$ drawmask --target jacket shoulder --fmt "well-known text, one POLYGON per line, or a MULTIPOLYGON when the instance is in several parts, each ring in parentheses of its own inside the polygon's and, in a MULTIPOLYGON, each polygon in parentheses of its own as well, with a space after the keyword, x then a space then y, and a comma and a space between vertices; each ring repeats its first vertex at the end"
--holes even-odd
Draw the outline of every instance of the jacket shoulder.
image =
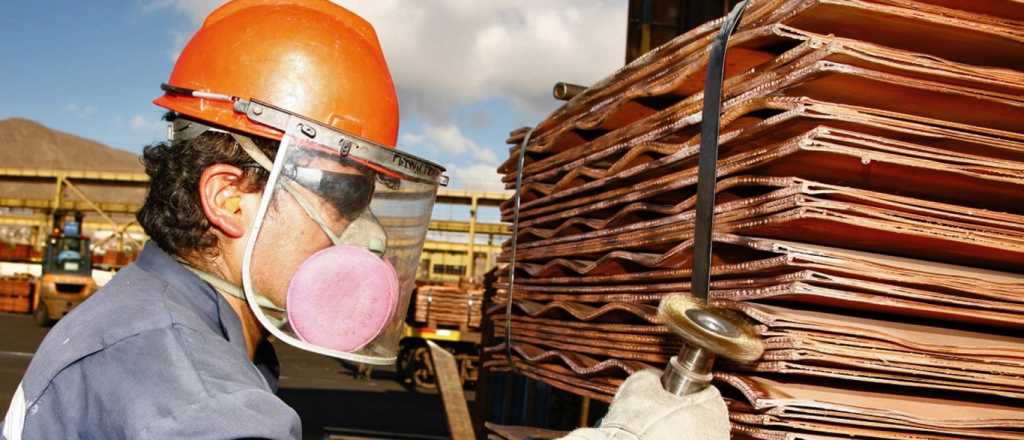
POLYGON ((246 426, 245 421, 258 414, 257 409, 265 411, 265 418, 286 422, 295 413, 270 392, 256 368, 231 344, 213 334, 178 325, 172 325, 132 335, 72 363, 56 374, 42 393, 30 403, 25 425, 28 432, 36 431, 40 438, 61 437, 86 433, 120 434, 129 438, 156 438, 171 433, 168 428, 183 423, 179 430, 190 428, 194 434, 209 429, 208 434, 246 426), (202 418, 201 415, 220 414, 215 418, 202 418))
POLYGON ((43 391, 51 379, 62 370, 78 360, 97 352, 127 337, 156 329, 170 327, 172 321, 162 300, 168 284, 154 277, 146 276, 145 272, 130 265, 122 270, 106 285, 60 320, 48 333, 36 351, 23 381, 27 400, 30 402, 43 391))

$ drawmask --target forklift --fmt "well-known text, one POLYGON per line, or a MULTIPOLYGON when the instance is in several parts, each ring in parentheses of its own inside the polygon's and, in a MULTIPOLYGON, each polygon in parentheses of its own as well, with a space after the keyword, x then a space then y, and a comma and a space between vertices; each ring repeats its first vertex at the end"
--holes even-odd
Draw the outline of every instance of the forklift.
POLYGON ((43 256, 41 274, 35 283, 33 296, 34 318, 38 325, 45 326, 62 317, 97 290, 97 286, 92 276, 92 260, 90 240, 82 235, 84 213, 77 211, 73 213, 73 220, 67 220, 66 212, 57 210, 53 215, 51 233, 48 238, 43 256))

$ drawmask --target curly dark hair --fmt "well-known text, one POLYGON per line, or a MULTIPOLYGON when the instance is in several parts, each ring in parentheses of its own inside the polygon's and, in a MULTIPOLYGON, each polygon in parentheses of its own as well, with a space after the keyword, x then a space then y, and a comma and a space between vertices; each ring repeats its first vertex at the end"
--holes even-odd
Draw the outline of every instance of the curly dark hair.
MULTIPOLYGON (((261 191, 266 183, 269 173, 257 164, 229 134, 209 131, 191 140, 172 145, 167 142, 155 143, 144 148, 141 159, 150 180, 146 199, 136 218, 144 230, 159 247, 169 254, 184 258, 191 255, 214 253, 218 238, 210 231, 211 226, 202 209, 199 191, 199 179, 205 169, 213 164, 226 164, 238 167, 244 170, 243 190, 249 192, 261 191)), ((278 142, 268 139, 252 137, 257 146, 270 157, 274 157, 278 142)))

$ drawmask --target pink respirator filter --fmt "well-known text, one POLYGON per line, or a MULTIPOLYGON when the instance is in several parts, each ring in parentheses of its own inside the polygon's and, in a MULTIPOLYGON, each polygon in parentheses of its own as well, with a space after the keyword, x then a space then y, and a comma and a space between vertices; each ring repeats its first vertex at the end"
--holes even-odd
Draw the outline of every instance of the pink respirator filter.
POLYGON ((350 245, 335 245, 322 250, 309 257, 299 268, 289 284, 287 295, 287 317, 294 331, 303 341, 338 351, 351 352, 361 349, 380 335, 390 322, 395 312, 399 297, 399 284, 395 270, 390 263, 364 248, 350 245))

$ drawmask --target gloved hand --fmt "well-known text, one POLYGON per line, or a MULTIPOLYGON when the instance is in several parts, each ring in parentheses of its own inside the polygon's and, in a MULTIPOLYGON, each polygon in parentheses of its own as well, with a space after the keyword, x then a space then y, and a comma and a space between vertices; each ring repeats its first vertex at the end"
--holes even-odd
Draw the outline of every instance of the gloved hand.
POLYGON ((665 391, 660 382, 660 372, 652 369, 635 372, 620 386, 606 415, 597 428, 582 428, 569 433, 563 440, 727 440, 731 434, 727 408, 717 388, 711 386, 697 393, 682 397, 678 397, 665 391))

